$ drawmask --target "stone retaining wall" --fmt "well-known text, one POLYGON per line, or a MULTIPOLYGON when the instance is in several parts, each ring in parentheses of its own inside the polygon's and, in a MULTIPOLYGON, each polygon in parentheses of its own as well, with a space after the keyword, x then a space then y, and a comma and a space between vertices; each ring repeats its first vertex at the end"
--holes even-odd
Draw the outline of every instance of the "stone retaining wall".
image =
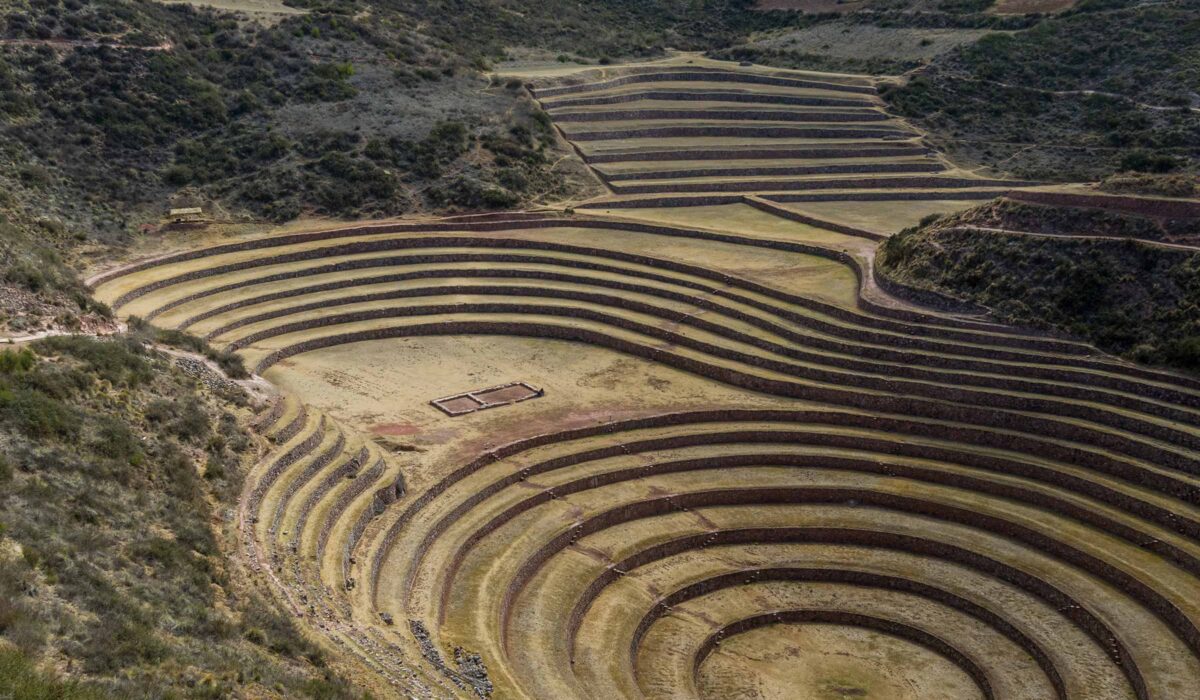
MULTIPOLYGON (((847 355, 831 355, 779 344, 763 338, 731 329, 722 323, 691 315, 679 322, 719 336, 817 366, 834 367, 856 373, 848 385, 864 382, 867 375, 881 374, 894 378, 943 384, 965 384, 1013 392, 1038 393, 1116 406, 1183 423, 1197 423, 1200 417, 1195 413, 1121 394, 1112 394, 1087 387, 1050 385, 1027 381, 1024 377, 998 377, 969 374, 949 376, 944 372, 907 364, 881 365, 857 358, 853 345, 835 346, 847 355)), ((467 286, 454 287, 455 295, 493 295, 505 297, 523 296, 574 300, 659 317, 666 321, 676 321, 677 313, 622 296, 607 295, 584 291, 489 285, 467 286)), ((346 304, 439 296, 447 293, 443 286, 399 290, 314 302, 294 307, 286 307, 241 319, 217 330, 223 333, 232 328, 296 314, 346 304)), ((696 305, 777 334, 805 346, 811 337, 733 308, 729 308, 708 299, 695 300, 696 305)), ((694 301, 688 295, 610 281, 608 286, 628 292, 659 296, 685 303, 694 301)), ((233 349, 286 332, 282 328, 263 330, 230 344, 233 349)), ((945 369, 953 369, 955 359, 932 357, 926 364, 945 369)), ((958 388, 936 389, 936 395, 955 401, 958 388)), ((1148 387, 1142 390, 1157 398, 1179 394, 1166 389, 1155 391, 1148 387)), ((450 309, 486 312, 484 307, 458 303, 450 309)), ((769 368, 797 375, 793 365, 775 364, 769 368)), ((1200 406, 1200 397, 1180 394, 1191 406, 1200 406)), ((511 310, 518 311, 526 308, 545 314, 546 308, 513 305, 511 310)), ((440 306, 413 312, 425 315, 448 307, 440 306)), ((613 316, 589 316, 613 326, 613 316)), ((740 354, 728 358, 750 363, 744 355, 740 354)), ((644 326, 629 326, 630 331, 645 332, 644 326)), ((570 311, 556 310, 556 314, 572 315, 570 311)))
POLYGON ((947 177, 917 177, 897 176, 856 178, 785 180, 728 181, 720 182, 674 182, 628 185, 611 185, 614 192, 622 195, 696 192, 701 193, 718 192, 723 193, 800 190, 807 191, 838 189, 901 189, 938 187, 952 189, 1004 186, 1018 187, 1033 184, 1024 182, 947 177))
MULTIPOLYGON (((501 634, 507 626, 512 601, 550 557, 579 539, 622 523, 664 515, 686 509, 726 506, 756 506, 776 504, 854 503, 932 518, 998 534, 1025 544, 1034 550, 1073 564, 1112 584, 1150 609, 1192 648, 1196 649, 1200 634, 1188 617, 1160 594, 1111 565, 1073 547, 1014 523, 968 510, 911 497, 883 494, 863 489, 810 487, 725 489, 684 493, 622 504, 590 518, 567 530, 527 558, 506 590, 502 610, 501 634)), ((985 556, 938 542, 936 556, 967 565, 1031 591, 1038 591, 1043 599, 1074 603, 1070 597, 1034 576, 1017 571, 985 556)), ((1137 667, 1111 631, 1083 608, 1062 612, 1093 636, 1120 667, 1127 672, 1137 667)), ((872 532, 861 542, 869 546, 904 541, 915 554, 929 548, 918 546, 919 539, 880 532, 872 532)), ((819 542, 821 528, 794 528, 809 534, 808 542, 819 542)), ((842 542, 846 532, 829 528, 842 542)), ((720 536, 718 532, 708 534, 715 541, 720 536)))
POLYGON ((875 95, 877 91, 874 87, 824 81, 778 77, 738 72, 686 69, 627 75, 604 81, 563 86, 534 88, 532 92, 538 99, 596 91, 633 84, 660 82, 724 82, 788 87, 798 89, 819 89, 858 94, 875 95))
MULTIPOLYGON (((712 279, 724 284, 731 284, 838 318, 879 328, 907 332, 907 325, 886 319, 864 316, 853 311, 798 295, 784 293, 771 288, 698 267, 661 259, 592 247, 537 241, 461 236, 436 236, 363 241, 277 255, 195 270, 144 285, 123 295, 118 301, 125 302, 176 284, 265 266, 347 255, 440 246, 468 246, 496 249, 520 248, 576 254, 624 261, 712 279)), ((858 259, 844 252, 804 243, 755 238, 712 232, 630 222, 579 219, 555 220, 530 221, 526 228, 553 228, 563 226, 624 231, 709 240, 818 256, 847 265, 859 278, 861 285, 864 272, 858 259)), ((993 345, 1011 346, 1070 354, 1084 354, 1092 351, 1089 347, 1081 343, 1044 338, 990 336, 986 342, 993 345)), ((924 319, 939 325, 921 327, 918 334, 957 340, 979 339, 972 331, 945 328, 962 324, 952 319, 925 315, 924 319)), ((342 235, 329 235, 331 240, 342 235)))
POLYGON ((337 468, 330 472, 310 495, 301 508, 295 531, 292 538, 293 546, 298 543, 310 516, 318 503, 334 489, 338 484, 355 477, 370 455, 368 448, 364 446, 357 453, 346 460, 337 468))
POLYGON ((567 108, 619 104, 640 101, 684 101, 798 105, 803 106, 865 107, 877 107, 875 102, 863 99, 851 99, 783 94, 708 91, 704 92, 691 92, 679 90, 650 89, 630 93, 602 96, 540 100, 547 112, 567 108))
POLYGON ((944 171, 944 166, 940 163, 931 161, 922 163, 872 163, 834 164, 810 166, 779 166, 712 168, 693 168, 677 170, 645 171, 634 171, 609 174, 596 170, 607 182, 617 182, 631 180, 674 179, 709 177, 755 177, 825 174, 861 174, 936 172, 944 171))
POLYGON ((1037 191, 1012 192, 1008 197, 1013 200, 1035 204, 1054 206, 1094 208, 1117 211, 1152 218, 1177 219, 1193 219, 1200 218, 1200 202, 1192 201, 1112 195, 1093 195, 1037 191))
POLYGON ((294 495, 323 469, 331 463, 338 454, 345 448, 345 436, 339 431, 333 444, 325 451, 319 455, 295 478, 291 480, 281 497, 272 517, 272 522, 269 532, 275 534, 289 503, 294 495))
POLYGON ((374 483, 383 476, 387 463, 380 457, 370 468, 358 476, 347 489, 342 492, 330 508, 317 539, 317 561, 322 559, 334 525, 344 515, 350 504, 369 488, 374 483))
POLYGON ((852 147, 841 145, 789 147, 778 146, 771 148, 735 149, 716 147, 697 150, 672 150, 614 153, 583 154, 583 159, 590 165, 609 163, 693 160, 750 160, 754 159, 773 160, 886 157, 907 157, 929 155, 933 151, 919 144, 899 143, 895 145, 867 145, 852 147))
POLYGON ((719 109, 648 109, 594 111, 559 113, 553 116, 554 122, 569 123, 665 120, 757 121, 831 123, 838 122, 866 122, 887 121, 893 118, 881 111, 871 110, 844 112, 814 110, 810 111, 764 110, 745 109, 741 110, 719 109))
POLYGON ((821 623, 865 628, 905 640, 926 648, 942 656, 956 666, 974 682, 985 700, 995 700, 996 695, 987 673, 979 663, 962 652, 952 644, 922 629, 893 620, 848 611, 828 609, 791 609, 774 611, 737 621, 719 629, 704 641, 691 661, 693 677, 699 674, 702 663, 725 638, 775 624, 821 623))
POLYGON ((876 241, 886 240, 886 235, 871 231, 816 218, 802 213, 779 206, 770 201, 754 197, 746 197, 744 201, 747 205, 778 217, 794 221, 818 228, 876 241))
POLYGON ((669 126, 633 128, 594 131, 584 131, 564 134, 572 142, 583 142, 612 140, 703 137, 797 138, 861 139, 910 138, 916 136, 911 132, 894 128, 834 128, 766 126, 679 125, 669 126))

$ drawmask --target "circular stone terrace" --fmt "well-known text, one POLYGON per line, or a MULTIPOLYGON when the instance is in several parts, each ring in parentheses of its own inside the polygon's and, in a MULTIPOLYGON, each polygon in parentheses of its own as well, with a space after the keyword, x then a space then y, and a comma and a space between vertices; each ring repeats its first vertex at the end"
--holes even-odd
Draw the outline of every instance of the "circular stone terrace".
POLYGON ((363 225, 228 239, 139 261, 92 278, 94 293, 121 313, 194 333, 240 354, 281 392, 255 420, 267 454, 248 477, 238 510, 246 560, 313 635, 398 697, 595 698, 1184 699, 1200 685, 1200 381, 1119 361, 1079 342, 996 325, 976 316, 911 304, 877 286, 872 269, 874 247, 888 235, 932 213, 953 211, 1012 192, 1046 190, 1035 183, 984 178, 955 167, 882 106, 870 77, 765 70, 683 56, 664 62, 524 79, 563 137, 607 188, 604 196, 574 205, 573 213, 538 212, 363 225))

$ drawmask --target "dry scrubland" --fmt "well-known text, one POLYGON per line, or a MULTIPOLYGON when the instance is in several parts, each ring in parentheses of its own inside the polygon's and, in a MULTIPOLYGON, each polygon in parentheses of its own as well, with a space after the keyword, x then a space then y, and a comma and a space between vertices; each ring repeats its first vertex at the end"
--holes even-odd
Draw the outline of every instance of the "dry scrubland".
POLYGON ((1115 360, 1084 344, 907 304, 877 287, 872 265, 878 241, 922 218, 1037 184, 976 178, 930 151, 913 128, 883 112, 868 77, 763 70, 682 57, 672 61, 551 78, 523 75, 559 130, 609 190, 574 210, 393 223, 227 240, 131 264, 93 278, 92 289, 119 312, 205 336, 216 348, 236 351, 284 392, 260 412, 254 427, 274 448, 248 477, 239 508, 245 551, 261 577, 308 627, 389 696, 522 698, 854 697, 911 699, 1184 698, 1200 686, 1200 380, 1115 360), (518 379, 546 388, 544 398, 451 419, 427 403, 434 398, 518 379))

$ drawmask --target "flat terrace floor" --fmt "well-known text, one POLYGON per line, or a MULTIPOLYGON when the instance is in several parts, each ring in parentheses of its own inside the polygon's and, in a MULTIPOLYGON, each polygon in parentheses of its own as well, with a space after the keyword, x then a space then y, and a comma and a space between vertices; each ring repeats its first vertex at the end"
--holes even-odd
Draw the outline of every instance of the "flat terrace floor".
POLYGON ((459 456, 528 436, 638 416, 715 406, 782 407, 796 403, 770 396, 750 394, 711 380, 610 350, 565 341, 497 336, 443 336, 376 341, 331 347, 287 359, 266 372, 266 378, 288 394, 292 394, 396 448, 418 450, 421 457, 409 474, 410 486, 416 494, 455 467, 459 456), (546 392, 537 400, 451 418, 429 405, 426 397, 444 395, 468 384, 491 386, 527 376, 546 392))

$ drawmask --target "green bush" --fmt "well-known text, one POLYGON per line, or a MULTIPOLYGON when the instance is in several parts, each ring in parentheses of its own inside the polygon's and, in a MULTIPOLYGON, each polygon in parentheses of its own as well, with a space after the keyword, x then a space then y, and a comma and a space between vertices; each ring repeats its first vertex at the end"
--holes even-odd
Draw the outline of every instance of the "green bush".
POLYGON ((211 429, 211 424, 203 405, 194 398, 190 397, 181 401, 175 402, 172 408, 174 419, 168 424, 168 430, 182 440, 190 442, 197 442, 207 437, 211 429))
POLYGON ((40 439, 57 439, 65 441, 73 441, 79 435, 79 416, 71 406, 55 399, 50 398, 39 392, 21 388, 16 388, 6 393, 0 391, 0 419, 11 424, 20 432, 29 437, 40 439))
POLYGON ((1195 372, 1200 371, 1200 334, 1169 341, 1165 346, 1163 352, 1164 358, 1167 363, 1195 372))
POLYGON ((1126 155, 1121 159, 1119 168, 1123 171, 1128 171, 1146 173, 1168 173, 1179 169, 1182 165, 1181 160, 1173 156, 1142 151, 1135 151, 1126 155))
POLYGON ((109 339, 99 339, 86 336, 57 336, 36 341, 35 348, 42 354, 59 354, 73 357, 85 363, 88 370, 114 385, 137 386, 150 380, 152 374, 145 350, 137 340, 126 336, 109 339))
MULTIPOLYGON (((1200 113, 1173 107, 1185 106, 1196 91, 1196 71, 1189 61, 1200 35, 1194 9, 1178 3, 1143 5, 1117 0, 1098 0, 1056 16, 1035 19, 1036 24, 1025 31, 992 34, 936 57, 928 69, 902 86, 886 87, 880 92, 898 114, 921 121, 952 153, 970 162, 985 163, 1023 177, 1056 181, 1101 179, 1117 171, 1164 172, 1196 167, 1200 160, 1200 113), (1105 12, 1093 10, 1108 2, 1105 12)), ((947 0, 957 4, 974 4, 977 0, 947 0)))
POLYGON ((96 453, 106 457, 128 463, 135 463, 141 460, 142 452, 140 442, 130 429, 128 425, 121 420, 111 416, 107 416, 100 419, 96 431, 96 435, 91 447, 96 453))
POLYGON ((36 355, 28 348, 23 348, 18 351, 7 349, 0 353, 0 374, 19 374, 27 372, 33 368, 36 363, 36 355))

